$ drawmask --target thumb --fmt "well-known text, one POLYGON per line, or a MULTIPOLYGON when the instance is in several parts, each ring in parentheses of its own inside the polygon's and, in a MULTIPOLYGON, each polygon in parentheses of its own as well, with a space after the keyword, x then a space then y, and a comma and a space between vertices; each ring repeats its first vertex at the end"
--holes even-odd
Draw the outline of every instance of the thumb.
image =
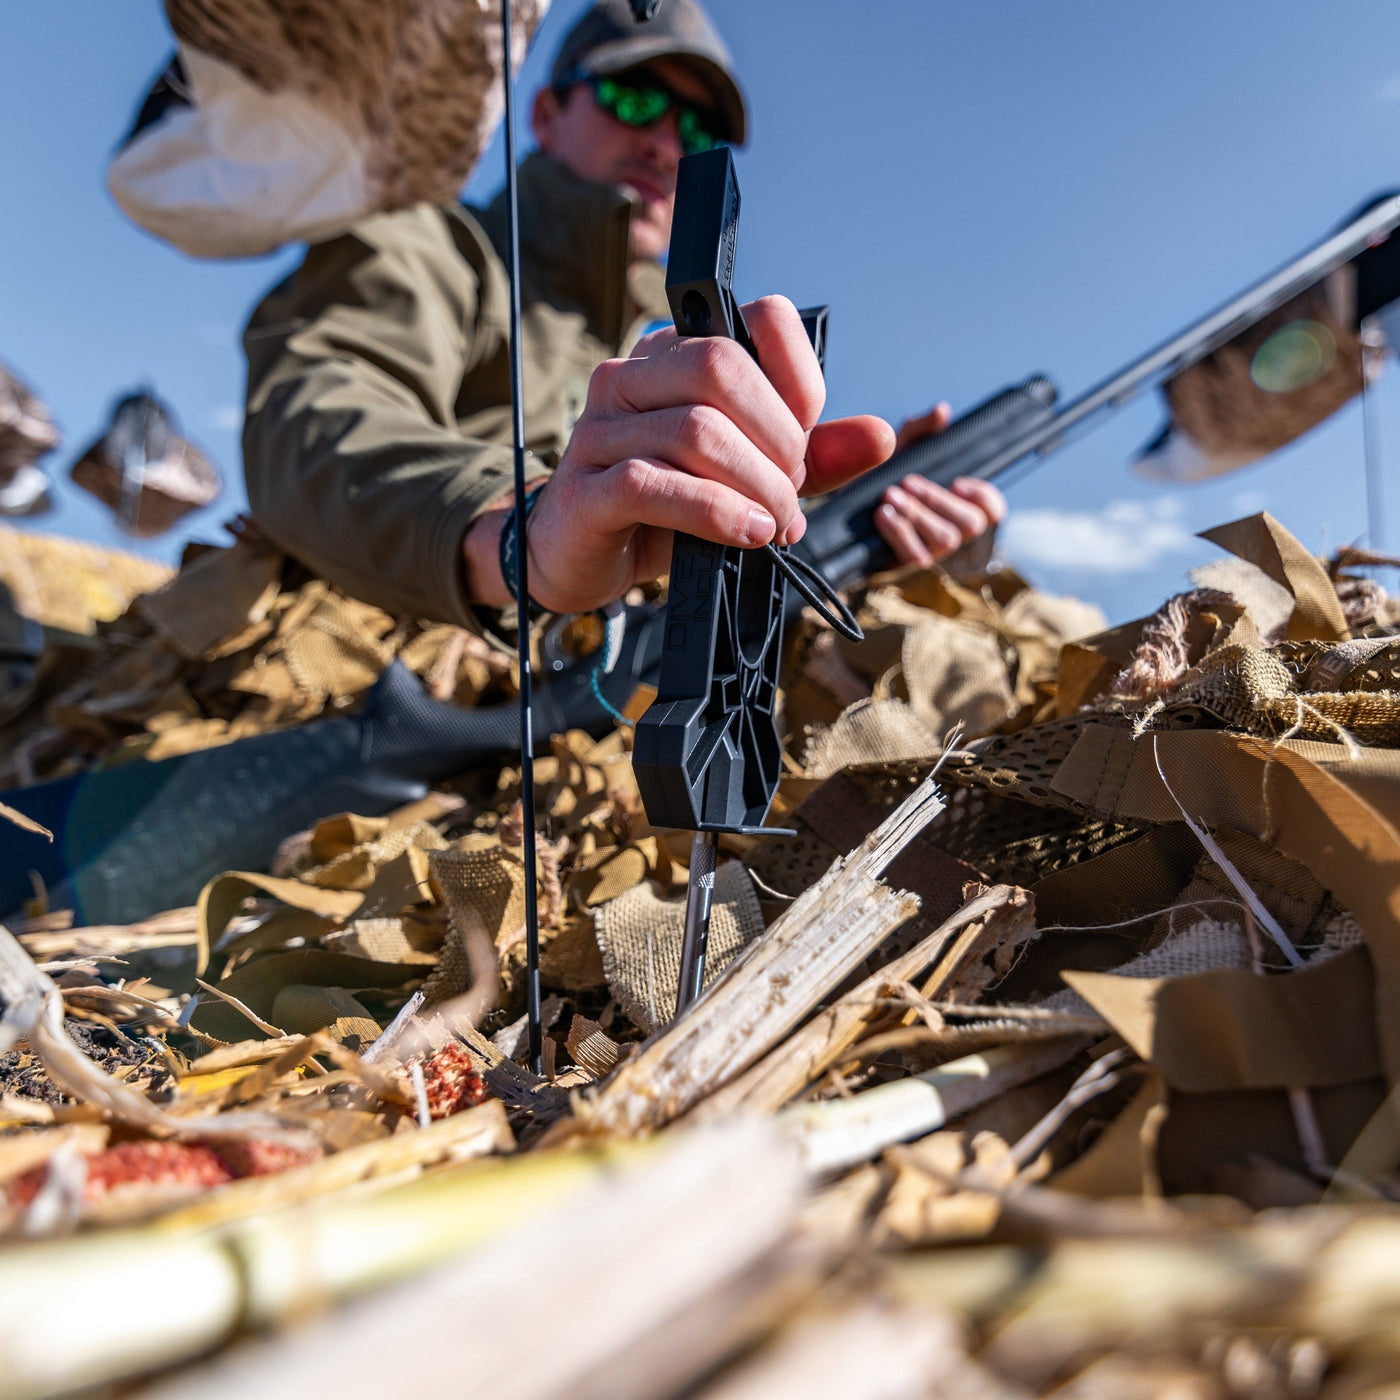
POLYGON ((945 402, 940 402, 924 414, 907 420, 898 430, 896 450, 901 451, 923 439, 941 432, 946 428, 951 420, 951 406, 945 402))

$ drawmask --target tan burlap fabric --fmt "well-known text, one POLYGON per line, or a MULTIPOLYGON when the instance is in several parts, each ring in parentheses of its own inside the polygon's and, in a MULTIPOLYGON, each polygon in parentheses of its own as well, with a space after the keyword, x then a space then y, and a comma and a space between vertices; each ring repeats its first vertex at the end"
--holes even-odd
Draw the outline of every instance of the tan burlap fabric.
POLYGON ((229 549, 192 545, 178 575, 134 556, 0 531, 0 638, 22 642, 26 618, 63 631, 98 632, 97 647, 50 646, 44 666, 13 694, 0 693, 0 786, 21 785, 85 768, 98 755, 125 746, 124 758, 160 759, 342 711, 358 703, 391 660, 400 659, 442 699, 479 704, 487 691, 509 693, 510 660, 480 638, 415 619, 397 618, 343 595, 245 530, 229 549))
POLYGON ((1190 577, 1197 587, 1226 593, 1235 599, 1253 621, 1262 639, 1271 643, 1280 637, 1293 611, 1294 601, 1292 593, 1255 564, 1237 556, 1228 556, 1207 563, 1191 570, 1190 577))
POLYGON ((1400 692, 1321 694, 1297 695, 1259 701, 1258 710, 1271 724, 1275 732, 1301 735, 1327 740, 1350 740, 1361 745, 1393 748, 1400 745, 1400 692))
POLYGON ((287 639, 283 652, 295 681, 305 691, 331 696, 355 693, 369 687, 393 658, 393 653, 376 639, 388 631, 389 618, 378 610, 341 595, 329 593, 321 599, 303 625, 287 639))
POLYGON ((305 876, 308 881, 324 888, 355 889, 368 889, 381 869, 411 848, 432 852, 445 850, 449 844, 436 828, 427 822, 418 822, 386 830, 375 838, 342 853, 305 876))
POLYGON ((268 616, 281 590, 283 558, 269 546, 241 542, 228 549, 212 549, 190 560, 165 586, 136 600, 134 610, 183 658, 193 662, 218 649, 225 638, 267 635, 272 631, 268 616))
POLYGON ((1272 579, 1287 589, 1294 599, 1294 608, 1285 627, 1285 636, 1292 639, 1344 640, 1349 634, 1347 620, 1331 578, 1321 563, 1304 545, 1267 512, 1260 513, 1201 532, 1203 537, 1256 566, 1272 579))
POLYGON ((407 928, 404 919, 399 917, 380 917, 353 920, 343 931, 325 936, 322 941, 325 947, 376 961, 435 966, 439 960, 438 952, 427 946, 421 936, 407 928))
POLYGON ((1060 643, 1071 641, 1102 631, 1107 625, 1107 620, 1101 608, 1072 596, 1051 594, 1032 587, 1026 587, 1012 596, 1003 606, 1003 616, 1008 627, 1016 637, 1045 637, 1060 643))
MULTIPOLYGON (((640 885, 597 909, 595 927, 609 988, 629 1017, 649 1033, 670 1021, 675 1012, 684 924, 685 899, 662 899, 648 882, 640 885)), ((732 860, 717 867, 705 968, 705 984, 709 983, 747 946, 763 933, 764 923, 752 881, 742 864, 732 860)))
MULTIPOLYGON (((907 600, 894 588, 876 589, 868 595, 861 613, 863 625, 896 626, 903 629, 899 663, 904 691, 915 714, 932 735, 940 735, 955 723, 962 722, 970 732, 987 732, 1015 711, 1016 701, 1008 670, 1004 642, 994 622, 1001 622, 1000 614, 976 619, 945 616, 907 600)), ((879 761, 886 756, 870 753, 864 761, 879 761)))
POLYGON ((1191 707, 1231 728, 1271 738, 1285 733, 1392 748, 1400 741, 1400 690, 1396 689, 1395 659, 1400 651, 1390 642, 1370 653, 1356 643, 1344 643, 1321 656, 1311 667, 1303 684, 1281 654, 1258 648, 1228 645, 1212 652, 1182 678, 1179 687, 1163 709, 1166 719, 1182 719, 1191 707), (1310 684, 1315 680, 1346 687, 1342 690, 1313 690, 1310 684), (1348 656, 1356 659, 1347 667, 1348 656))
MULTIPOLYGON (((1223 968, 1249 969, 1253 964, 1249 942, 1240 923, 1207 918, 1196 919, 1180 932, 1159 945, 1113 969, 1114 975, 1137 979, 1181 977, 1223 968)), ((1066 988, 1039 1003, 1047 1009, 1075 1015, 1093 1015, 1093 1010, 1077 992, 1066 988)))
POLYGON ((525 903, 525 870, 520 858, 491 838, 484 838, 466 849, 434 850, 429 857, 432 874, 442 892, 449 919, 449 932, 444 942, 438 967, 422 987, 429 1004, 461 994, 470 983, 465 936, 476 920, 499 950, 511 944, 516 930, 523 927, 525 903))
POLYGON ((912 710, 931 733, 940 736, 960 721, 970 733, 979 733, 991 730, 1014 713, 1017 706, 1001 644, 994 633, 930 614, 925 621, 907 630, 902 650, 903 677, 912 710))
POLYGON ((816 728, 810 735, 802 759, 803 770, 811 777, 826 778, 846 768, 859 764, 936 757, 941 747, 939 738, 922 720, 911 705, 900 699, 860 701, 849 708, 830 726, 816 728))

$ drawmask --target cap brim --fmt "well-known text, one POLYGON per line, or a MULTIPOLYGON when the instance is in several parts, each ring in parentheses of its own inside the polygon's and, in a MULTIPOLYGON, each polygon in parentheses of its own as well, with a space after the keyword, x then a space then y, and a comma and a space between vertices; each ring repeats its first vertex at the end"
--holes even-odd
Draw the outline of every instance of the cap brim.
POLYGON ((746 109, 741 92, 732 76, 707 53, 688 47, 672 38, 635 36, 601 45, 589 51, 585 63, 587 70, 600 76, 609 76, 660 58, 672 58, 695 70, 708 85, 716 100, 718 114, 726 125, 725 139, 734 145, 742 145, 747 137, 746 109))

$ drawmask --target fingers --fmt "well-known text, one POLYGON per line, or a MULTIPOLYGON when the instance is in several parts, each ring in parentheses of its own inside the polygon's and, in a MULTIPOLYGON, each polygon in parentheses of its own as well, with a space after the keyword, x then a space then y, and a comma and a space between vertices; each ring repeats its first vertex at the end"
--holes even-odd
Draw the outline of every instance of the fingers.
POLYGON ((800 516, 797 490, 783 469, 760 451, 722 411, 708 406, 695 405, 638 413, 607 416, 579 421, 572 446, 594 465, 607 466, 637 459, 657 460, 695 476, 731 488, 768 511, 783 532, 800 516))
POLYGON ((951 406, 945 402, 940 402, 925 414, 909 419, 898 429, 896 450, 902 451, 925 438, 943 431, 951 420, 951 406))
POLYGON ((874 513, 877 528, 891 546, 900 562, 925 567, 951 554, 961 541, 961 534, 953 524, 926 508, 898 485, 887 489, 884 500, 874 513))
MULTIPOLYGON (((825 381, 798 311, 789 299, 771 295, 746 304, 741 308, 745 323, 754 341, 762 370, 804 429, 810 429, 818 420, 825 402, 825 381)), ((689 339, 679 336, 673 327, 665 327, 640 339, 632 352, 632 358, 653 357, 665 351, 672 343, 689 339)))
POLYGON ((626 360, 607 361, 591 376, 586 414, 601 416, 640 414, 666 409, 699 405, 719 410, 765 457, 777 464, 790 479, 800 484, 805 474, 806 429, 758 365, 736 342, 714 337, 669 337, 662 333, 657 335, 655 353, 626 360))
MULTIPOLYGON (((562 465, 605 471, 634 460, 655 461, 739 492, 774 518, 777 542, 795 543, 806 529, 796 498, 807 477, 808 429, 815 425, 824 401, 824 383, 796 309, 783 298, 766 298, 745 308, 763 368, 735 342, 715 337, 679 337, 669 328, 644 338, 630 359, 605 362, 591 377, 587 408, 575 428, 562 465)), ((843 479, 888 454, 884 428, 871 421, 844 430, 845 450, 817 451, 833 479, 843 479)))
POLYGON ((739 491, 721 482, 703 479, 660 459, 637 457, 620 462, 608 470, 574 482, 566 500, 561 494, 557 518, 551 522, 554 533, 565 532, 575 552, 591 547, 604 557, 641 526, 690 534, 724 545, 755 547, 773 540, 777 527, 773 515, 739 491))
POLYGON ((981 479, 964 477, 954 481, 950 490, 978 506, 991 523, 998 523, 1005 518, 1008 508, 1005 496, 992 482, 981 479))
POLYGON ((678 338, 678 334, 673 325, 659 327, 639 338, 630 353, 629 358, 645 358, 660 353, 663 347, 678 338))
POLYGON ((935 555, 901 505, 886 500, 878 506, 874 514, 875 527, 894 553, 897 561, 902 564, 929 567, 935 562, 935 555))
POLYGON ((807 472, 802 494, 809 495, 820 494, 835 489, 861 473, 887 460, 894 449, 895 433, 883 419, 867 415, 836 420, 817 425, 810 434, 806 460, 807 472))
POLYGON ((877 528, 901 562, 925 566, 944 558, 966 542, 978 537, 1005 515, 1005 499, 991 484, 966 477, 958 480, 950 490, 917 476, 908 476, 898 485, 889 487, 875 517, 877 528))
POLYGON ((976 501, 917 475, 910 475, 896 489, 901 489, 931 516, 952 527, 955 533, 954 547, 964 541, 979 537, 993 522, 976 501))
POLYGON ((763 372, 804 430, 809 432, 817 424, 825 403, 826 387, 822 372, 797 310, 791 301, 784 297, 770 296, 744 305, 743 313, 756 347, 763 372))
POLYGON ((661 460, 639 457, 621 461, 602 471, 555 472, 532 514, 527 531, 531 594, 543 607, 562 612, 586 611, 621 595, 631 583, 655 578, 666 571, 673 531, 682 531, 720 544, 751 548, 773 540, 777 523, 768 511, 731 486, 699 477, 661 460))

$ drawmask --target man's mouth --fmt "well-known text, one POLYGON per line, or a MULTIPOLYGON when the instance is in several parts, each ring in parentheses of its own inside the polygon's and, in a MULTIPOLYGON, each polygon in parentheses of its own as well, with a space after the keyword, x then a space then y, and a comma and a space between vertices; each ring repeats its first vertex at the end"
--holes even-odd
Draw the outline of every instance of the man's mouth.
POLYGON ((636 172, 629 172, 620 179, 620 184, 634 192, 643 204, 650 206, 668 202, 671 197, 671 190, 658 179, 636 172))

